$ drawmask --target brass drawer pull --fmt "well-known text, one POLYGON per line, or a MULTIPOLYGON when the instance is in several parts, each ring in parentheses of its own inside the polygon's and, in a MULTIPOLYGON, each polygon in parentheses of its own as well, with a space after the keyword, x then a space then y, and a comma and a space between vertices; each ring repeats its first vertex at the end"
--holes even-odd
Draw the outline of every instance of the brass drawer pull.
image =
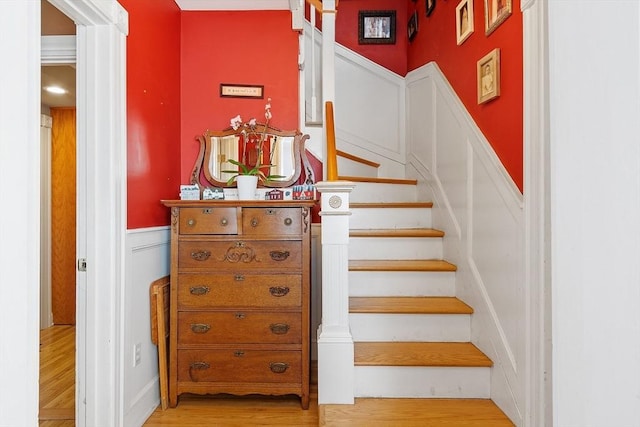
POLYGON ((283 373, 287 370, 289 366, 287 363, 279 362, 271 362, 270 365, 270 369, 273 373, 277 373, 278 374, 283 373))
POLYGON ((245 318, 246 317, 245 313, 244 313, 239 312, 235 314, 235 318, 241 320, 245 318))
POLYGON ((191 227, 195 226, 196 222, 196 220, 192 218, 191 218, 187 220, 187 225, 191 227))
POLYGON ((228 220, 226 218, 222 218, 220 221, 220 224, 223 226, 227 226, 228 224, 228 220))
POLYGON ((281 297, 285 296, 289 293, 290 289, 289 287, 275 286, 274 287, 270 287, 269 290, 270 294, 275 297, 281 297))
POLYGON ((290 253, 289 251, 271 251, 270 253, 270 257, 275 261, 283 261, 287 259, 289 257, 290 253))
POLYGON ((252 227, 257 227, 259 225, 259 221, 255 218, 253 218, 250 223, 252 227))
POLYGON ((242 275, 238 274, 234 276, 234 280, 237 281, 244 281, 245 279, 246 278, 242 275))
POLYGON ((193 295, 199 296, 204 295, 210 292, 210 288, 207 286, 195 286, 190 288, 190 293, 193 295))
POLYGON ((211 328, 212 327, 208 324, 191 324, 191 329, 193 333, 199 334, 203 334, 208 332, 211 328))
POLYGON ((211 252, 206 250, 201 250, 199 251, 195 251, 191 253, 192 260, 193 259, 197 261, 206 261, 211 256, 211 252))
POLYGON ((205 370, 210 368, 210 364, 209 363, 200 361, 201 362, 194 362, 190 364, 190 368, 196 370, 205 370))
POLYGON ((290 218, 285 218, 284 223, 286 226, 290 226, 293 222, 294 221, 290 218))
POLYGON ((245 353, 244 351, 238 350, 234 352, 234 356, 239 357, 243 357, 245 353))
POLYGON ((287 324, 279 323, 275 324, 270 324, 270 329, 272 333, 278 335, 282 335, 287 334, 290 328, 291 327, 287 324))

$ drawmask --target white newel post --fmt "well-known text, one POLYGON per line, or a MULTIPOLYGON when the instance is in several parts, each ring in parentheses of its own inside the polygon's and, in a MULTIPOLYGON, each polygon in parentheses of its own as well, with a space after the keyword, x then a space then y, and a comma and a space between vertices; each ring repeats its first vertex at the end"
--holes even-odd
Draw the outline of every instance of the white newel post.
POLYGON ((321 206, 322 229, 321 233, 322 251, 322 318, 318 333, 318 404, 354 404, 354 349, 349 323, 348 266, 349 219, 351 213, 349 209, 349 195, 355 185, 351 182, 343 181, 325 182, 316 183, 317 190, 322 193, 321 206))

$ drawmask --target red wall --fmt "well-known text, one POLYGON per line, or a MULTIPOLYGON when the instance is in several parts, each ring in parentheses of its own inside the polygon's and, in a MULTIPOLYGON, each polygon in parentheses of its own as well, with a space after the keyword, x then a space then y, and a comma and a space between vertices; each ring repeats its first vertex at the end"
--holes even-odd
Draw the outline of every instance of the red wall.
POLYGON ((405 76, 407 72, 407 50, 408 46, 407 29, 407 12, 402 2, 395 0, 352 0, 339 2, 336 20, 336 41, 340 44, 379 64, 401 76, 405 76), (358 44, 358 16, 360 10, 396 10, 396 44, 358 44))
POLYGON ((180 145, 181 149, 181 182, 187 184, 200 146, 194 138, 208 129, 222 129, 229 127, 230 119, 238 114, 245 120, 255 116, 258 120, 264 120, 264 106, 268 97, 272 98, 271 104, 273 117, 270 123, 274 127, 289 130, 298 129, 298 33, 291 29, 291 12, 287 11, 276 11, 182 12, 181 66, 181 90, 182 96, 180 145), (265 99, 233 98, 223 98, 219 96, 221 83, 264 85, 265 99))
POLYGON ((436 5, 431 15, 426 17, 426 0, 400 2, 397 0, 352 0, 340 2, 336 22, 336 39, 339 43, 402 76, 415 69, 432 61, 436 62, 493 148, 518 187, 522 192, 523 184, 523 117, 522 16, 520 10, 520 0, 513 0, 512 15, 487 37, 484 30, 484 0, 474 0, 474 33, 459 47, 456 42, 455 20, 457 0, 436 0, 436 5), (359 10, 397 10, 396 45, 358 45, 358 14, 359 10), (496 47, 501 48, 501 97, 481 105, 477 105, 476 68, 477 61, 496 47), (407 20, 416 9, 418 13, 418 32, 412 43, 407 42, 407 20))
POLYGON ((180 128, 180 43, 180 12, 174 0, 119 0, 120 4, 128 11, 130 32, 127 38, 127 154, 128 158, 127 187, 128 196, 127 227, 131 229, 165 225, 169 223, 169 210, 158 202, 163 199, 176 198, 180 182, 179 148, 180 128))
POLYGON ((421 0, 417 2, 407 1, 409 11, 408 16, 417 8, 419 18, 418 33, 409 46, 408 55, 408 67, 410 71, 432 61, 437 63, 477 124, 492 146, 519 189, 523 190, 523 58, 522 15, 520 11, 520 0, 513 0, 512 13, 494 32, 487 36, 484 29, 484 1, 474 0, 474 33, 459 47, 456 43, 455 20, 457 0, 438 0, 431 15, 426 18, 425 1, 421 0), (477 105, 476 65, 478 60, 495 48, 501 48, 501 92, 500 97, 482 105, 477 105))

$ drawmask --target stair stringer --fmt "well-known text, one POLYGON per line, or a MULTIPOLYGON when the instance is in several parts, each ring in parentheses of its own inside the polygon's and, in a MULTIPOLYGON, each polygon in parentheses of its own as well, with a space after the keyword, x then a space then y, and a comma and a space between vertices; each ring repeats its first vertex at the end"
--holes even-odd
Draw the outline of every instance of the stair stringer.
POLYGON ((491 399, 518 425, 522 425, 526 392, 526 352, 527 336, 524 267, 523 257, 524 225, 522 197, 492 149, 465 109, 436 65, 432 63, 410 73, 407 77, 408 166, 406 176, 418 180, 418 197, 428 194, 433 202, 433 226, 444 231, 443 250, 444 258, 458 266, 456 274, 456 295, 473 307, 471 341, 495 362, 491 372, 491 399), (431 105, 427 111, 411 111, 411 105, 431 105))

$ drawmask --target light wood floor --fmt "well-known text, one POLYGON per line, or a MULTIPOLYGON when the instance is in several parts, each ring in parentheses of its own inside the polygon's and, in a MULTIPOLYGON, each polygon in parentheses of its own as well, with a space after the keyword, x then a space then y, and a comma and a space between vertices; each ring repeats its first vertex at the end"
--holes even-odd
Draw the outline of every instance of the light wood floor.
MULTIPOLYGON (((176 426, 180 427, 257 426, 301 427, 308 426, 355 427, 500 427, 512 427, 513 423, 490 400, 482 399, 356 399, 356 405, 324 405, 319 411, 318 404, 317 369, 314 363, 312 369, 310 404, 308 410, 301 410, 299 397, 293 396, 274 397, 260 396, 181 396, 177 407, 163 411, 159 406, 145 423, 144 427, 176 426)), ((75 328, 70 326, 56 326, 41 331, 40 406, 40 427, 74 427, 75 371, 75 328)))
POLYGON ((75 421, 75 326, 54 326, 40 331, 40 409, 39 413, 40 427, 74 427, 75 421))

